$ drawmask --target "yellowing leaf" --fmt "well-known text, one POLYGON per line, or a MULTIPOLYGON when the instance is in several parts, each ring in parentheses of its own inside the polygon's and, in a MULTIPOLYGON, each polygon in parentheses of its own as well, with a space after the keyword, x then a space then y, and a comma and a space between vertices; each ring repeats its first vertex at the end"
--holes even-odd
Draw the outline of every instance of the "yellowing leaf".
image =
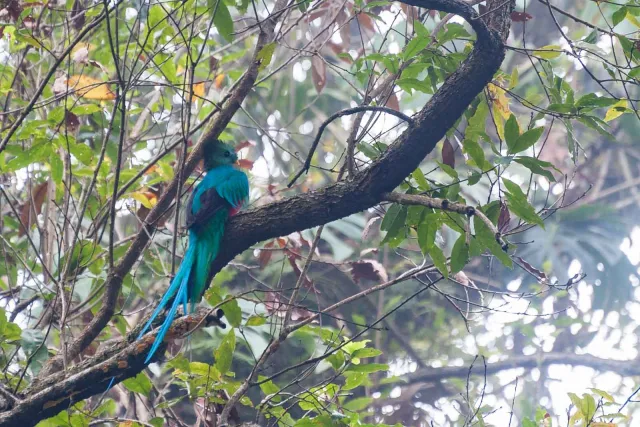
POLYGON ((560 46, 556 45, 548 45, 540 48, 534 51, 534 55, 541 58, 546 59, 552 59, 556 58, 561 55, 561 50, 560 46))
POLYGON ((193 85, 193 92, 196 97, 200 98, 204 98, 205 94, 205 84, 204 82, 200 82, 193 85))
POLYGON ((626 17, 626 19, 638 28, 640 28, 640 23, 637 18, 633 15, 631 13, 627 12, 626 17))
POLYGON ((67 79, 67 85, 68 89, 75 92, 79 96, 87 99, 104 100, 112 100, 116 98, 116 95, 112 92, 107 84, 102 82, 99 80, 92 77, 81 75, 73 75, 67 79))
POLYGON ((490 95, 495 112, 499 113, 504 119, 508 119, 511 114, 509 107, 509 99, 506 95, 506 91, 501 87, 493 83, 489 83, 487 87, 490 95))
POLYGON ((157 197, 154 193, 146 191, 141 191, 137 192, 131 193, 131 197, 141 203, 145 208, 150 209, 154 207, 157 202, 157 197))
POLYGON ((223 85, 225 76, 224 74, 219 74, 215 77, 214 82, 214 86, 216 89, 220 89, 223 85))
POLYGON ((610 107, 607 112, 604 119, 607 122, 611 121, 618 117, 627 112, 627 108, 628 104, 626 99, 622 99, 610 107))

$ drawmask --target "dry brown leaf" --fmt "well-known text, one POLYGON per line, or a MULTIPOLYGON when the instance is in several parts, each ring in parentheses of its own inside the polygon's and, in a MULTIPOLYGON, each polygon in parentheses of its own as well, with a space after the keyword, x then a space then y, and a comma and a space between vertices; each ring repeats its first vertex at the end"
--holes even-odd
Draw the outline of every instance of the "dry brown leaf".
POLYGON ((311 61, 312 65, 311 69, 312 73, 312 79, 317 92, 317 93, 321 93, 326 84, 326 65, 323 59, 319 55, 313 56, 311 61))
POLYGON ((446 137, 443 142, 442 151, 442 162, 452 168, 455 168, 455 156, 454 149, 449 140, 446 137))
POLYGON ((360 280, 365 279, 383 282, 388 281, 388 275, 383 265, 375 260, 364 259, 364 260, 348 263, 351 267, 351 274, 354 282, 359 283, 360 280))
POLYGON ((48 182, 43 182, 31 190, 31 195, 22 206, 20 214, 21 226, 18 234, 21 236, 25 235, 27 231, 22 225, 25 225, 29 230, 36 221, 37 216, 41 213, 43 204, 47 195, 48 182))
POLYGON ((74 91, 79 96, 87 99, 104 100, 112 100, 116 98, 116 96, 111 90, 107 84, 95 78, 82 75, 73 75, 67 79, 67 85, 70 90, 74 91))
POLYGON ((78 116, 72 113, 71 111, 67 110, 65 113, 65 126, 68 132, 73 134, 77 132, 80 126, 80 122, 78 116))

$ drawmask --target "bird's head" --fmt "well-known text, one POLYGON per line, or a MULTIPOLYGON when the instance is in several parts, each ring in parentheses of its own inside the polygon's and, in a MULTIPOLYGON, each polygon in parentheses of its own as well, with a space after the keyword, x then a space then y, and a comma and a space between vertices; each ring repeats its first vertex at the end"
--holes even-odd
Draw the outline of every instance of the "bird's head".
POLYGON ((233 147, 217 139, 205 142, 203 150, 204 166, 205 170, 209 170, 222 165, 231 165, 237 162, 237 155, 233 147))

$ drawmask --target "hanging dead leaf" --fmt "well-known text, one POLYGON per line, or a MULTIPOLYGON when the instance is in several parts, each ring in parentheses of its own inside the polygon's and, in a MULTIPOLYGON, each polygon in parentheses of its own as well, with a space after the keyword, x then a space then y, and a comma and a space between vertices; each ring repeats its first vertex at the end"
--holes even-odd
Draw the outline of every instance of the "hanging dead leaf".
POLYGON ((365 13, 360 13, 356 15, 360 26, 370 31, 371 32, 375 32, 375 25, 372 18, 365 13))
POLYGON ((87 99, 104 100, 112 100, 116 98, 116 95, 112 92, 107 84, 102 82, 99 80, 92 77, 81 75, 73 75, 67 79, 67 85, 69 89, 79 96, 87 99))
POLYGON ((93 60, 89 60, 88 63, 90 65, 98 68, 104 73, 108 76, 109 72, 107 68, 104 65, 97 61, 93 60))
POLYGON ((321 93, 326 84, 326 65, 323 59, 318 55, 313 56, 311 61, 312 65, 311 69, 312 73, 312 79, 317 92, 317 93, 321 93))
POLYGON ((524 12, 513 11, 515 12, 511 12, 510 16, 512 21, 515 22, 526 22, 532 19, 534 17, 528 13, 524 12))
POLYGON ((522 258, 518 256, 513 257, 519 261, 521 267, 532 275, 541 283, 547 283, 548 279, 547 275, 543 272, 534 267, 522 258))
POLYGON ((41 213, 43 204, 47 194, 48 182, 44 182, 31 189, 31 193, 26 202, 22 205, 20 214, 21 226, 18 235, 21 236, 26 235, 27 229, 31 229, 31 226, 36 223, 37 216, 41 213), (22 227, 26 225, 26 229, 22 227))
POLYGON ((74 134, 78 131, 80 126, 80 122, 78 116, 72 113, 71 111, 67 110, 65 113, 65 126, 68 132, 74 134))
POLYGON ((84 27, 85 21, 85 8, 81 0, 75 0, 72 9, 71 15, 72 25, 74 29, 79 30, 84 27))
POLYGON ((219 66, 219 60, 213 56, 212 55, 209 59, 209 61, 210 71, 215 73, 219 66))
POLYGON ((508 227, 510 220, 510 213, 506 204, 502 200, 500 203, 500 212, 498 222, 498 229, 501 233, 508 227))
POLYGON ((376 216, 371 218, 367 221, 367 222, 362 232, 362 240, 365 241, 368 239, 372 231, 376 229, 377 228, 373 227, 381 218, 382 217, 376 216))
POLYGON ((270 241, 264 245, 264 249, 259 250, 258 260, 261 268, 264 268, 269 262, 273 254, 273 253, 272 249, 274 245, 274 241, 270 241))
POLYGON ((251 141, 247 140, 243 141, 242 141, 235 146, 235 151, 238 152, 243 149, 248 147, 252 147, 255 146, 255 143, 251 141))
POLYGON ((455 168, 455 154, 454 149, 448 138, 445 138, 443 142, 442 151, 442 162, 452 168, 455 168))
POLYGON ((281 301, 278 294, 270 291, 265 293, 263 302, 268 313, 270 314, 274 314, 279 317, 283 317, 286 313, 286 304, 281 301))
POLYGON ((237 162, 238 167, 242 168, 243 169, 251 170, 253 168, 254 162, 250 160, 246 159, 239 159, 237 162))
POLYGON ((351 267, 351 274, 354 282, 359 283, 363 279, 372 280, 380 282, 384 282, 388 281, 388 275, 383 265, 375 260, 367 260, 369 259, 348 263, 351 267))
POLYGON ((399 101, 396 94, 392 93, 388 99, 385 105, 387 107, 392 109, 396 111, 400 111, 399 101))

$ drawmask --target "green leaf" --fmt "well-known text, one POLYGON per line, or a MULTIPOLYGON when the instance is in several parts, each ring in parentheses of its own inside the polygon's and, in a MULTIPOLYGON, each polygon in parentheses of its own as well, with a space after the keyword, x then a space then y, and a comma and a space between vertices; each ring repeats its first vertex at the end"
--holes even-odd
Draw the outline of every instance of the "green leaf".
POLYGON ((434 244, 437 230, 441 227, 438 214, 428 214, 418 227, 417 233, 418 235, 418 242, 420 247, 423 254, 428 254, 431 248, 434 244))
POLYGON ((600 97, 594 93, 590 93, 583 96, 576 101, 575 106, 580 109, 591 107, 595 108, 604 107, 608 107, 615 104, 618 100, 614 98, 604 97, 600 97))
POLYGON ((228 8, 222 0, 210 0, 209 3, 210 10, 214 13, 213 20, 214 24, 223 38, 229 42, 233 41, 233 32, 234 30, 232 18, 228 8))
POLYGON ((541 175, 547 178, 550 182, 556 182, 555 178, 551 172, 544 168, 553 168, 557 171, 560 172, 554 165, 549 162, 543 161, 533 157, 523 156, 518 156, 512 160, 522 165, 528 169, 535 174, 541 175))
POLYGON ((452 249, 450 266, 451 270, 450 274, 454 274, 462 270, 469 260, 469 246, 466 241, 466 237, 463 233, 456 241, 452 249))
POLYGON ((587 394, 583 395, 581 411, 585 418, 585 420, 591 420, 596 412, 597 406, 595 400, 592 395, 587 394))
POLYGON ((345 372, 345 379, 346 377, 345 383, 342 390, 351 390, 361 385, 364 381, 364 379, 368 376, 364 373, 356 372, 345 372))
POLYGON ((264 69, 270 64, 275 50, 276 45, 275 41, 267 44, 260 50, 256 56, 256 59, 261 61, 259 66, 258 71, 262 71, 264 69))
POLYGON ((491 165, 486 161, 484 151, 478 142, 474 140, 468 139, 463 139, 463 151, 468 154, 475 163, 479 169, 483 171, 491 168, 491 165))
POLYGON ((520 131, 518 123, 515 115, 511 114, 509 118, 505 124, 504 132, 506 143, 509 148, 514 145, 516 141, 520 135, 520 131))
POLYGON ((415 57, 417 55, 423 50, 425 49, 430 39, 425 37, 416 36, 407 44, 404 50, 403 57, 405 61, 415 57))
POLYGON ((363 348, 357 350, 353 352, 352 357, 355 358, 366 358, 375 357, 382 354, 382 351, 379 350, 374 348, 363 348))
POLYGON ((230 329, 229 333, 224 337, 220 345, 214 354, 215 360, 215 366, 222 375, 227 373, 231 367, 236 344, 236 339, 234 329, 230 329))
POLYGON ((99 105, 95 104, 88 104, 84 105, 79 105, 72 108, 71 111, 74 114, 78 116, 83 115, 87 115, 92 114, 99 111, 102 111, 102 109, 99 105))
POLYGON ((248 318, 245 325, 248 326, 260 326, 265 324, 266 322, 266 318, 262 316, 254 315, 248 318))
POLYGON ((239 327, 242 322, 242 312, 236 299, 234 298, 222 304, 220 308, 223 310, 225 317, 233 327, 239 327))
POLYGON ((583 41, 583 42, 591 44, 595 44, 597 42, 598 38, 598 32, 595 28, 583 41))
POLYGON ((439 161, 435 161, 443 171, 448 175, 453 178, 457 180, 458 178, 458 173, 452 168, 450 166, 443 163, 439 161))
POLYGON ((344 345, 342 349, 346 352, 346 353, 351 355, 354 351, 362 349, 364 349, 369 341, 371 340, 365 340, 361 341, 352 341, 344 345))
POLYGON ((166 15, 164 10, 162 6, 158 4, 153 4, 149 9, 147 21, 149 27, 154 31, 158 30, 157 26, 164 20, 166 19, 166 15))
POLYGON ((444 254, 440 248, 435 244, 429 249, 429 254, 435 266, 445 278, 448 278, 449 274, 447 266, 446 258, 444 254))
POLYGON ((526 196, 520 187, 512 181, 505 178, 501 178, 507 190, 507 203, 511 211, 517 216, 526 222, 533 224, 536 224, 544 228, 544 223, 535 210, 528 201, 526 196))
POLYGON ((90 147, 89 147, 83 143, 73 143, 69 145, 69 147, 71 152, 79 161, 88 166, 90 165, 93 157, 93 152, 90 147))
POLYGON ((127 379, 123 381, 123 385, 129 390, 135 393, 141 394, 147 397, 149 397, 152 386, 151 382, 144 372, 139 373, 139 374, 132 378, 127 379))
MULTIPOLYGON (((474 223, 475 239, 483 248, 487 248, 502 264, 511 269, 513 268, 513 261, 496 240, 496 236, 478 216, 474 216, 474 223)), ((489 216, 486 211, 483 210, 487 216, 489 216)))
POLYGON ((357 397, 359 398, 351 399, 342 406, 347 410, 350 411, 361 411, 367 408, 373 401, 373 397, 357 397))
POLYGON ((621 7, 613 13, 612 18, 612 23, 614 27, 624 20, 627 14, 627 8, 625 7, 621 7))
POLYGON ((53 153, 50 158, 49 164, 51 171, 53 181, 57 184, 61 184, 63 176, 63 169, 64 169, 62 161, 57 153, 53 153))
POLYGON ((369 364, 351 365, 347 368, 347 372, 371 373, 375 372, 384 371, 388 371, 389 367, 387 364, 371 363, 369 364))
POLYGON ((590 390, 594 393, 598 395, 607 401, 611 403, 615 403, 615 401, 612 395, 607 392, 600 389, 594 388, 590 388, 590 390))
POLYGON ((513 89, 518 83, 519 79, 518 69, 517 66, 514 66, 513 70, 510 77, 509 88, 509 89, 513 89))
POLYGON ((540 58, 545 59, 552 59, 556 58, 561 55, 561 47, 557 45, 548 45, 540 48, 534 51, 534 55, 540 58))
POLYGON ((544 129, 543 127, 538 127, 529 130, 525 132, 516 139, 515 143, 511 146, 509 146, 509 154, 515 154, 526 150, 535 144, 543 133, 544 129))
POLYGON ((424 191, 430 190, 431 188, 423 173, 421 169, 417 168, 412 174, 412 176, 418 185, 419 190, 424 191))

